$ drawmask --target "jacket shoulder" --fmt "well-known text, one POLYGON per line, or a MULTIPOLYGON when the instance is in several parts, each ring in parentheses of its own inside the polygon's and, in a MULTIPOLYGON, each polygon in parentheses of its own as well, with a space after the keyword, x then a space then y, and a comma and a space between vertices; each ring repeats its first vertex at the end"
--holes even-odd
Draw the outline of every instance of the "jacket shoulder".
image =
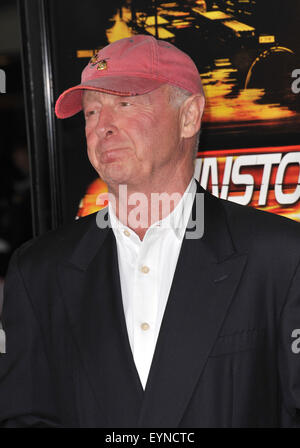
POLYGON ((44 234, 29 240, 21 245, 17 250, 19 258, 22 262, 29 260, 35 260, 36 262, 55 259, 69 252, 78 242, 82 237, 91 227, 96 226, 96 220, 98 212, 86 216, 73 221, 73 222, 66 224, 54 230, 51 230, 44 234))
POLYGON ((261 210, 248 206, 244 206, 227 200, 219 199, 224 209, 229 227, 234 239, 242 246, 250 245, 255 248, 258 244, 262 248, 266 247, 271 250, 273 247, 275 250, 290 251, 291 256, 293 253, 299 257, 300 243, 300 223, 291 219, 269 212, 261 210))

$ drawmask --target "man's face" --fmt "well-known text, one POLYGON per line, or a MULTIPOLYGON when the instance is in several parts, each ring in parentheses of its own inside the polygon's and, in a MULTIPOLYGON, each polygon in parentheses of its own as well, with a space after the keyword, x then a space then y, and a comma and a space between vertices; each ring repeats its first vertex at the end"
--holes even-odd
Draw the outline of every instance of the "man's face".
POLYGON ((100 176, 108 185, 115 186, 119 184, 125 184, 137 187, 141 187, 151 180, 158 188, 164 183, 164 176, 170 173, 181 156, 181 144, 179 110, 169 103, 168 85, 164 85, 150 93, 138 96, 124 97, 93 91, 84 91, 83 100, 83 109, 86 122, 86 136, 89 160, 100 176))

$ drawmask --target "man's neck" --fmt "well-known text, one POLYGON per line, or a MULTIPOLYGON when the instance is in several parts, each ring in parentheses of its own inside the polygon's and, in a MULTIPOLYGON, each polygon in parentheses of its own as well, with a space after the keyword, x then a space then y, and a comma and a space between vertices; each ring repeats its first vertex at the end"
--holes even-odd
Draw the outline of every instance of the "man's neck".
POLYGON ((175 208, 178 204, 191 181, 194 174, 190 173, 185 176, 182 176, 174 182, 170 182, 162 186, 152 186, 152 190, 144 188, 140 191, 136 188, 125 185, 120 185, 119 188, 112 193, 115 199, 112 205, 116 216, 122 223, 130 228, 139 236, 142 241, 149 227, 156 222, 166 218, 175 208))

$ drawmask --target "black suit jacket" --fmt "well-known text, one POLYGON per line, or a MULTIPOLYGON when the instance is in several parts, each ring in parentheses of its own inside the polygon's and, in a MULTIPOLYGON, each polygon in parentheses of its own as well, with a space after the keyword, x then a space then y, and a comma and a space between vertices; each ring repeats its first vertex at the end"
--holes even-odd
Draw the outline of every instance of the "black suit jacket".
MULTIPOLYGON (((300 426, 300 356, 292 330, 300 328, 300 225, 287 219, 218 199, 205 191, 205 232, 200 240, 184 238, 145 390, 143 391, 130 349, 122 303, 115 238, 111 228, 99 229, 96 224, 96 213, 65 227, 28 242, 17 250, 12 258, 5 286, 3 324, 7 340, 7 353, 0 356, 0 421, 3 426, 130 427, 255 427, 300 426)), ((204 192, 198 184, 198 192, 204 192)))

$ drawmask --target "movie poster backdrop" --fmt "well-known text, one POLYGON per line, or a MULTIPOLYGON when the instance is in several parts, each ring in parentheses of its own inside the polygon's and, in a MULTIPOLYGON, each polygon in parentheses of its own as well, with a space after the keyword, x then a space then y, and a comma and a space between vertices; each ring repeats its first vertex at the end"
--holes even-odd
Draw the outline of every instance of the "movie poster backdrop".
MULTIPOLYGON (((87 0, 83 2, 67 0, 51 0, 50 7, 54 89, 56 99, 63 90, 80 83, 80 72, 99 49, 119 39, 141 33, 150 35, 173 43, 192 57, 201 75, 206 97, 206 108, 203 119, 199 150, 195 165, 195 176, 204 187, 220 198, 255 207, 300 221, 300 40, 298 36, 300 25, 300 3, 292 0, 233 0, 229 1, 219 0, 152 1, 148 0, 87 0)), ((62 155, 63 184, 65 203, 64 213, 66 218, 70 219, 98 211, 100 207, 97 203, 98 195, 107 191, 107 187, 90 165, 87 157, 84 133, 84 120, 81 112, 77 116, 58 122, 59 144, 62 155)))

